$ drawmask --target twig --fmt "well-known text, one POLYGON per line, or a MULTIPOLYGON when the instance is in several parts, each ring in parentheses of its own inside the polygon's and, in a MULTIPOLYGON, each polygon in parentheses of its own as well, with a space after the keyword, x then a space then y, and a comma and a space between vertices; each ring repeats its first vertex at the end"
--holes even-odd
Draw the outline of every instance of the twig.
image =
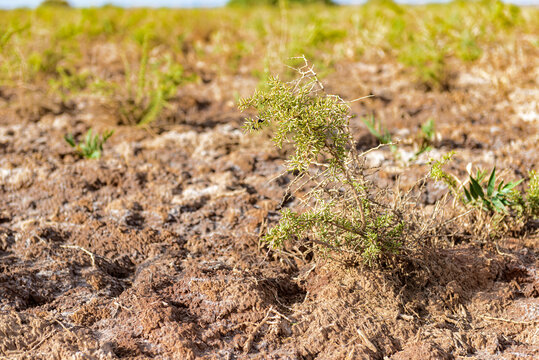
POLYGON ((36 349, 40 346, 47 340, 55 333, 55 330, 52 330, 38 342, 34 345, 28 350, 25 351, 25 352, 29 351, 28 352, 32 351, 36 349))
POLYGON ((350 103, 351 103, 362 100, 368 98, 374 97, 376 95, 372 94, 369 94, 371 95, 368 95, 361 97, 358 98, 350 101, 346 101, 350 103))
POLYGON ((280 317, 285 319, 291 323, 295 322, 283 314, 272 308, 270 308, 270 311, 274 313, 276 315, 280 317))
MULTIPOLYGON (((123 309, 129 312, 132 312, 132 309, 116 301, 114 301, 113 304, 116 305, 117 308, 116 309, 123 309)), ((115 311, 115 315, 113 316, 114 318, 117 312, 117 310, 115 311)))
POLYGON ((357 331, 365 346, 375 353, 379 352, 378 351, 378 350, 372 342, 370 341, 362 330, 358 328, 357 331))
POLYGON ((471 209, 465 212, 466 213, 460 214, 460 215, 453 218, 449 219, 440 225, 441 226, 447 225, 447 224, 456 220, 461 217, 465 216, 471 212, 475 210, 476 209, 471 209))
POLYGON ((516 256, 509 253, 508 253, 501 251, 498 245, 498 243, 496 240, 494 243, 496 250, 499 255, 510 257, 516 258, 516 256))
POLYGON ((305 280, 309 275, 312 271, 314 271, 318 264, 316 262, 311 268, 304 273, 300 275, 293 279, 296 281, 301 280, 305 280))
POLYGON ((72 334, 79 340, 81 340, 80 339, 76 333, 70 329, 65 326, 60 320, 54 317, 51 319, 53 320, 59 324, 63 329, 72 334))
POLYGON ((381 143, 375 147, 373 148, 371 148, 359 154, 358 155, 359 158, 363 157, 369 153, 379 149, 383 147, 394 145, 398 145, 398 143, 391 142, 389 143, 381 143))
POLYGON ((481 317, 487 320, 490 320, 499 321, 512 323, 524 325, 530 325, 534 324, 539 323, 539 320, 529 321, 521 321, 508 319, 502 318, 493 317, 485 315, 478 315, 481 317))
POLYGON ((243 346, 244 354, 247 354, 250 350, 253 342, 258 332, 261 328, 268 320, 270 313, 273 312, 273 306, 270 306, 270 307, 262 321, 258 323, 254 329, 248 337, 243 346))
POLYGON ((95 268, 95 254, 84 248, 79 246, 73 245, 61 245, 60 247, 64 248, 75 249, 85 252, 86 254, 90 256, 93 268, 94 266, 95 268))

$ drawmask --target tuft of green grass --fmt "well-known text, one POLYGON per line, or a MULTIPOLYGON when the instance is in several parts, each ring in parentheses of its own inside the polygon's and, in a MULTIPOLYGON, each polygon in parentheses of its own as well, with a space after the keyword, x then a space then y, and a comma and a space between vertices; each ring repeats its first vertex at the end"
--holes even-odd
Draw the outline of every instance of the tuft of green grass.
POLYGON ((482 183, 486 176, 486 172, 478 171, 475 177, 470 174, 469 179, 470 183, 468 189, 464 186, 463 190, 465 195, 465 203, 480 207, 485 211, 503 213, 507 213, 507 208, 514 204, 511 200, 511 194, 514 188, 520 184, 523 180, 523 179, 505 184, 503 178, 496 187, 496 168, 494 167, 487 182, 486 187, 483 187, 482 183))
POLYGON ((392 142, 392 138, 391 134, 388 130, 384 128, 382 124, 376 120, 374 116, 371 116, 371 119, 363 118, 361 120, 366 126, 370 133, 378 140, 380 144, 388 144, 392 142))
POLYGON ((113 135, 114 131, 113 130, 105 131, 104 135, 96 134, 94 135, 91 127, 86 134, 83 142, 76 143, 75 139, 74 139, 72 134, 66 134, 64 137, 65 141, 74 149, 76 154, 82 158, 91 159, 99 159, 102 155, 104 143, 113 135))
POLYGON ((433 180, 444 182, 460 201, 465 205, 469 205, 477 207, 486 212, 491 213, 508 214, 508 209, 515 210, 513 216, 537 217, 539 213, 539 177, 536 172, 530 170, 530 179, 525 198, 516 188, 524 179, 519 180, 506 183, 504 179, 500 180, 496 178, 496 166, 491 170, 487 181, 486 179, 488 172, 479 170, 477 171, 475 176, 470 173, 468 180, 468 188, 453 175, 443 170, 442 166, 450 162, 455 152, 450 152, 442 157, 440 160, 430 160, 431 169, 429 175, 433 180))
POLYGON ((182 83, 194 80, 185 76, 183 67, 179 64, 174 62, 170 56, 166 56, 160 61, 154 63, 150 63, 150 33, 146 31, 141 41, 141 57, 137 73, 133 74, 127 61, 124 61, 126 76, 126 82, 127 94, 120 98, 120 104, 119 111, 122 123, 131 125, 146 126, 150 124, 156 120, 167 105, 172 97, 176 94, 178 88, 182 83))
POLYGON ((431 150, 432 150, 433 143, 436 135, 435 130, 435 123, 433 119, 429 119, 424 123, 422 124, 417 137, 418 139, 418 148, 416 152, 413 157, 415 159, 420 155, 431 150))

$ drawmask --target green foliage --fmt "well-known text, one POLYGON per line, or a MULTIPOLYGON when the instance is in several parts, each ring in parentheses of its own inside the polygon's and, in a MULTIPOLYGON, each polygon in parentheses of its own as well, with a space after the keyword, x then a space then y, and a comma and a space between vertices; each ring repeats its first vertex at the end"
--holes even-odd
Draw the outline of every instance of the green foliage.
POLYGON ((481 207, 484 211, 504 213, 508 211, 505 207, 513 205, 511 198, 511 194, 514 188, 520 184, 523 180, 512 182, 505 184, 503 179, 496 187, 496 176, 495 174, 496 168, 493 168, 485 188, 483 188, 482 183, 486 176, 486 172, 478 171, 475 177, 470 174, 469 179, 470 183, 468 189, 463 188, 465 196, 465 203, 481 207))
POLYGON ((515 25, 519 21, 521 20, 520 12, 520 8, 515 5, 511 4, 506 4, 499 0, 484 0, 483 3, 490 10, 487 14, 487 18, 493 23, 505 28, 509 28, 515 25))
POLYGON ((298 70, 302 76, 297 82, 284 83, 275 77, 270 79, 266 91, 256 91, 252 97, 240 101, 239 107, 242 111, 252 107, 258 111, 258 117, 246 120, 245 127, 246 131, 254 131, 270 126, 274 131, 273 140, 279 148, 288 143, 293 149, 286 163, 288 171, 298 174, 295 182, 304 181, 312 186, 298 212, 287 209, 281 211, 281 221, 265 235, 265 241, 275 248, 281 248, 285 242, 294 239, 308 245, 307 237, 322 252, 344 253, 370 264, 383 257, 398 251, 402 243, 404 224, 400 218, 374 200, 378 196, 370 183, 364 178, 360 160, 349 129, 350 107, 337 96, 326 94, 311 67, 307 63, 298 70))
POLYGON ((443 170, 443 166, 450 162, 455 153, 456 152, 452 151, 443 156, 440 160, 436 160, 432 159, 428 162, 431 167, 429 174, 429 177, 436 181, 440 181, 444 183, 456 194, 458 194, 459 186, 459 181, 452 175, 443 170))
POLYGON ((496 215, 499 220, 508 215, 514 220, 519 219, 535 219, 539 217, 539 175, 534 171, 530 171, 529 176, 530 178, 528 187, 525 192, 525 196, 519 191, 516 188, 524 179, 506 183, 503 179, 500 182, 496 177, 496 168, 494 167, 487 178, 487 172, 478 170, 475 176, 470 173, 468 181, 468 188, 463 184, 454 176, 443 170, 442 166, 448 163, 454 154, 454 151, 443 156, 441 160, 430 160, 431 169, 429 175, 433 180, 444 182, 460 201, 465 205, 470 205, 481 209, 483 212, 496 215))
POLYGON ((535 171, 529 171, 529 181, 528 186, 523 193, 515 189, 512 190, 510 194, 511 209, 515 212, 517 216, 526 219, 539 219, 539 174, 535 171))
POLYGON ((484 51, 496 48, 496 58, 501 64, 508 61, 526 45, 537 46, 536 35, 539 31, 538 9, 531 7, 519 8, 493 0, 418 6, 397 5, 391 1, 370 1, 362 7, 323 6, 318 3, 310 6, 296 5, 292 2, 281 0, 279 6, 211 9, 125 9, 110 6, 86 9, 48 6, 0 12, 0 83, 4 86, 15 86, 19 89, 36 89, 44 94, 54 94, 58 91, 67 98, 74 92, 91 92, 95 89, 110 94, 120 122, 128 124, 148 123, 163 118, 174 99, 168 95, 187 82, 193 72, 206 80, 221 75, 269 74, 279 72, 282 79, 286 78, 280 67, 282 59, 298 53, 317 59, 319 74, 332 71, 334 64, 379 61, 385 63, 401 62, 416 81, 431 89, 447 89, 453 74, 466 62, 480 59, 484 51), (178 73, 173 67, 185 68, 182 81, 169 81, 166 74, 178 73), (127 66, 120 70, 118 62, 123 60, 127 66))
POLYGON ((371 265, 383 256, 392 253, 397 253, 402 245, 404 223, 396 220, 393 215, 379 215, 370 219, 364 229, 357 224, 361 224, 360 215, 352 203, 345 211, 336 211, 335 203, 325 202, 318 207, 301 213, 294 212, 288 209, 281 211, 281 218, 278 225, 270 229, 264 239, 274 248, 282 248, 284 243, 292 238, 301 239, 314 236, 317 243, 322 247, 323 251, 328 251, 346 252, 351 250, 358 253, 364 262, 371 265))
POLYGON ((48 6, 65 7, 70 7, 70 5, 68 1, 66 0, 45 0, 41 2, 40 7, 48 6))
POLYGON ((324 43, 337 43, 344 40, 347 35, 347 31, 343 29, 336 29, 332 27, 327 25, 324 21, 320 20, 312 24, 312 30, 309 36, 309 40, 308 44, 310 48, 312 46, 317 47, 324 43))
POLYGON ((366 126, 370 133, 378 140, 380 144, 388 144, 392 142, 392 137, 389 131, 383 127, 381 123, 376 121, 373 115, 370 120, 366 118, 362 118, 361 120, 366 126))
MULTIPOLYGON (((475 177, 471 174, 469 176, 469 183, 468 188, 461 184, 457 178, 443 170, 442 166, 450 162, 454 152, 450 152, 443 156, 441 160, 430 160, 431 169, 429 175, 433 180, 444 182, 449 188, 463 203, 478 207, 487 212, 494 213, 507 213, 507 208, 521 207, 520 214, 524 213, 525 203, 520 194, 515 189, 523 180, 506 183, 503 179, 499 182, 496 178, 496 168, 492 169, 487 182, 483 185, 486 178, 487 172, 478 170, 475 177), (462 187, 463 194, 459 191, 462 187)), ((537 185, 534 181, 534 174, 531 175, 529 194, 533 193, 537 197, 537 185)), ((534 203, 534 195, 528 195, 528 203, 534 203)))
POLYGON ((45 75, 56 75, 58 65, 64 56, 61 52, 57 51, 54 49, 48 49, 42 52, 32 52, 27 61, 30 68, 33 74, 42 73, 45 75))
POLYGON ((382 123, 376 120, 374 116, 371 116, 371 119, 363 118, 361 120, 366 126, 370 133, 378 140, 379 144, 391 144, 389 147, 396 159, 400 157, 398 150, 397 145, 393 144, 392 135, 387 129, 383 127, 382 123))
MULTIPOLYGON (((399 151, 397 145, 393 143, 392 135, 386 128, 371 115, 371 119, 363 118, 361 120, 366 126, 370 133, 378 140, 379 144, 391 144, 389 147, 396 159, 402 160, 402 155, 399 151)), ((432 145, 435 138, 435 124, 433 119, 430 119, 421 126, 414 142, 414 146, 417 146, 414 155, 407 161, 412 161, 416 160, 418 156, 432 149, 432 145)))
POLYGON ((229 0, 227 5, 232 6, 243 6, 247 7, 258 6, 282 6, 285 4, 310 5, 314 4, 335 5, 335 2, 332 0, 229 0))
POLYGON ((71 95, 77 92, 79 92, 86 88, 89 84, 91 76, 89 72, 85 71, 77 71, 59 66, 57 68, 58 78, 51 78, 49 82, 52 91, 59 92, 62 97, 65 98, 65 94, 71 95))
POLYGON ((479 47, 475 38, 469 31, 465 31, 462 35, 456 49, 456 55, 460 58, 465 61, 473 61, 479 59, 482 54, 481 48, 479 47))
POLYGON ((446 85, 447 79, 446 61, 447 49, 438 45, 432 38, 420 39, 414 39, 412 38, 403 45, 399 52, 398 58, 400 62, 413 69, 418 80, 429 88, 441 88, 446 85))
POLYGON ((418 137, 419 148, 413 157, 417 157, 422 154, 431 150, 432 150, 432 145, 435 139, 435 123, 433 119, 429 119, 424 123, 421 126, 418 137))
POLYGON ((74 139, 72 134, 68 134, 64 136, 65 141, 73 148, 75 149, 75 153, 79 156, 83 158, 90 159, 98 159, 101 157, 104 143, 113 135, 114 131, 105 131, 104 135, 96 134, 94 135, 91 128, 90 128, 84 137, 84 141, 77 144, 74 139))
POLYGON ((421 127, 421 138, 422 138, 424 142, 429 143, 433 141, 435 136, 435 123, 433 119, 428 119, 421 127))
POLYGON ((256 91, 252 97, 240 100, 239 109, 244 110, 251 107, 258 109, 258 118, 248 120, 243 127, 248 130, 256 130, 273 123, 277 126, 273 140, 278 147, 282 148, 284 142, 292 142, 295 147, 295 153, 288 161, 288 167, 290 171, 307 171, 310 165, 318 160, 319 156, 329 156, 331 160, 328 165, 332 173, 340 171, 348 154, 347 146, 351 138, 348 130, 349 108, 335 96, 311 96, 314 84, 310 83, 306 86, 293 87, 282 82, 277 77, 271 77, 268 83, 268 91, 256 91))
POLYGON ((536 219, 539 218, 539 173, 535 171, 530 171, 529 175, 530 177, 529 183, 526 192, 527 197, 526 198, 527 210, 531 217, 536 219))
POLYGON ((22 26, 10 27, 5 30, 6 31, 0 30, 0 50, 2 50, 11 39, 16 35, 22 33, 30 27, 30 23, 28 23, 22 26))
POLYGON ((147 32, 142 41, 142 52, 140 61, 137 72, 134 75, 127 61, 125 62, 127 95, 121 98, 120 115, 124 124, 143 126, 147 126, 157 119, 161 112, 168 104, 168 102, 176 93, 178 86, 184 82, 191 80, 184 76, 183 67, 179 64, 173 62, 169 55, 160 61, 152 64, 149 63, 149 44, 150 36, 147 32))

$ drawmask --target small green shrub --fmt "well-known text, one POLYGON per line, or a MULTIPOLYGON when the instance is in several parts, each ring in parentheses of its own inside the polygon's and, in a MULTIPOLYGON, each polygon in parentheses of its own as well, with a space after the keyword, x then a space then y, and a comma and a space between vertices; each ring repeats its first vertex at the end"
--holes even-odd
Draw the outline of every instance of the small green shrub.
POLYGON ((64 136, 65 141, 73 148, 75 149, 75 153, 79 156, 83 158, 90 159, 98 159, 101 157, 103 149, 103 144, 113 135, 114 131, 105 131, 104 135, 96 134, 94 135, 91 127, 86 134, 83 142, 77 144, 74 139, 72 134, 68 134, 64 136))
POLYGON ((286 241, 300 241, 303 245, 310 244, 323 253, 347 254, 357 261, 372 264, 380 258, 398 252, 403 242, 404 223, 396 211, 381 204, 380 194, 364 176, 361 155, 357 152, 349 127, 351 117, 349 105, 337 96, 325 94, 322 86, 311 67, 306 63, 298 70, 302 75, 300 79, 292 83, 284 83, 277 78, 270 78, 266 91, 256 91, 252 97, 240 100, 240 110, 251 108, 258 110, 258 117, 249 119, 245 122, 245 130, 252 131, 270 126, 274 131, 273 140, 280 149, 286 144, 291 144, 292 153, 286 162, 288 171, 297 175, 289 191, 294 192, 300 189, 308 190, 297 212, 287 209, 281 210, 281 219, 277 225, 269 230, 265 236, 265 241, 275 248, 281 248, 286 241))

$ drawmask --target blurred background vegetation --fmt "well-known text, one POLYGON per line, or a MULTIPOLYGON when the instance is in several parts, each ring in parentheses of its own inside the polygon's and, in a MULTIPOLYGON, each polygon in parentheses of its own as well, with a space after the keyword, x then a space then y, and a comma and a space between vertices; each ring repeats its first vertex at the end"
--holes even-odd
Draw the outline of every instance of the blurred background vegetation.
POLYGON ((179 87, 192 82, 206 82, 221 76, 247 76, 263 81, 269 74, 280 73, 286 76, 286 68, 281 65, 290 57, 304 55, 314 62, 321 76, 327 75, 340 62, 392 63, 399 66, 427 90, 443 90, 449 88, 451 69, 470 66, 489 55, 488 61, 510 61, 518 49, 536 49, 539 45, 539 9, 532 7, 519 7, 494 0, 413 6, 398 5, 388 0, 370 1, 362 6, 327 6, 331 1, 230 0, 231 5, 263 4, 259 6, 232 6, 216 9, 127 9, 110 6, 99 8, 70 8, 65 0, 45 0, 44 5, 34 9, 20 9, 0 12, 0 86, 36 89, 48 95, 67 99, 84 94, 99 95, 112 104, 125 124, 149 123, 156 118, 179 87))

